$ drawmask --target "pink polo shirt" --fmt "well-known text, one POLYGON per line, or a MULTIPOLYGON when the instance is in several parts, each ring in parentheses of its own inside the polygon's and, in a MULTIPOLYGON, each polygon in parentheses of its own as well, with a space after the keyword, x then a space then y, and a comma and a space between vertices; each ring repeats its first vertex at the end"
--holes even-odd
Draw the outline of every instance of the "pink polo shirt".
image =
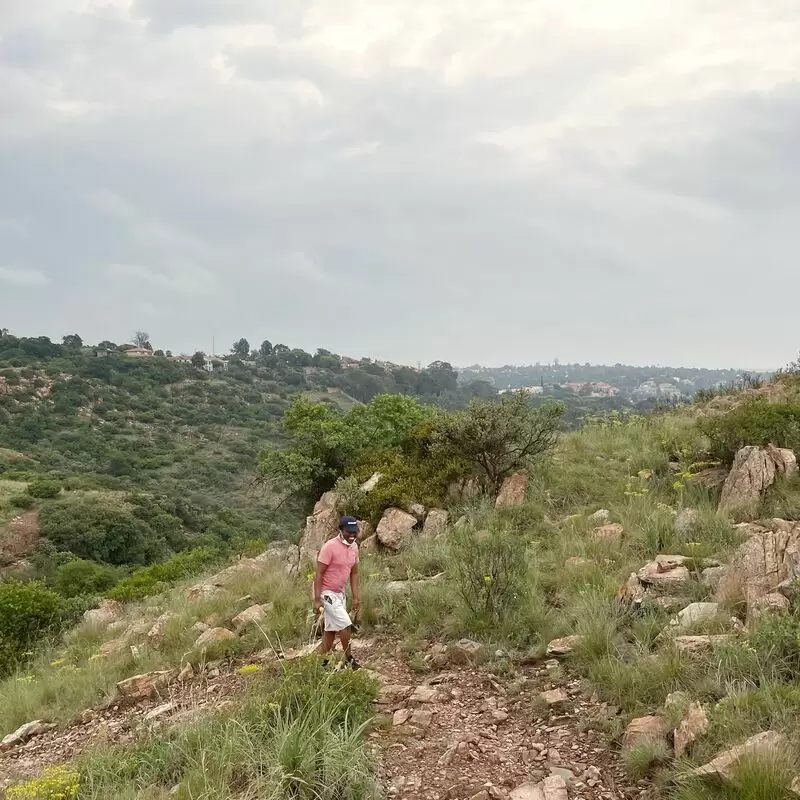
POLYGON ((352 569, 359 561, 358 545, 350 547, 343 543, 338 536, 324 543, 321 549, 317 560, 326 566, 322 579, 322 589, 339 593, 344 593, 352 569))

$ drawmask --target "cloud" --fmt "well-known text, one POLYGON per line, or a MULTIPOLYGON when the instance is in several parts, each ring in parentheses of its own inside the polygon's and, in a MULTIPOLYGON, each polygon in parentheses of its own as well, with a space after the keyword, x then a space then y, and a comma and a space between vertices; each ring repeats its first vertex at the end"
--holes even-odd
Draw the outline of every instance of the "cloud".
POLYGON ((36 270, 24 269, 0 266, 0 282, 4 282, 12 286, 26 288, 31 288, 47 286, 51 281, 47 276, 36 270))
POLYGON ((59 285, 38 284, 35 303, 15 303, 5 324, 31 334, 77 330, 87 338, 124 338, 143 322, 164 348, 192 351, 208 340, 266 339, 414 362, 444 358, 454 363, 567 360, 777 365, 790 359, 797 346, 789 314, 775 314, 775 287, 788 297, 800 291, 794 255, 800 246, 800 176, 795 145, 800 128, 799 6, 792 0, 608 0, 485 0, 481 3, 326 0, 7 0, 0 5, 0 173, 0 220, 20 220, 25 228, 0 223, 3 258, 59 285), (358 309, 358 326, 331 325, 331 309, 343 301, 358 309), (731 309, 748 310, 747 330, 733 326, 731 309))

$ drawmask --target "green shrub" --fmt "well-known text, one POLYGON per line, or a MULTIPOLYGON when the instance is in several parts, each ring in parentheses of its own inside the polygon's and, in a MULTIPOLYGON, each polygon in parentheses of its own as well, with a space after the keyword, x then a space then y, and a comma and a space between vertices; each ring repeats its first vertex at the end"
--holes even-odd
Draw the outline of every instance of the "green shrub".
POLYGON ((33 647, 43 638, 57 631, 64 622, 68 614, 67 604, 57 593, 37 582, 0 581, 0 674, 7 672, 27 659, 33 647))
POLYGON ((800 404, 770 403, 760 399, 746 402, 724 415, 709 417, 700 421, 700 428, 710 440, 712 456, 730 464, 739 449, 746 445, 765 446, 769 444, 794 450, 800 450, 800 404))
POLYGON ((85 595, 96 595, 104 593, 111 588, 120 580, 122 573, 120 569, 92 561, 81 559, 77 559, 57 567, 53 583, 58 592, 69 598, 85 595))
POLYGON ((40 499, 51 499, 57 497, 61 492, 61 484, 55 481, 43 479, 37 479, 29 484, 26 491, 32 497, 40 499))
POLYGON ((455 531, 452 540, 452 570, 459 595, 477 622, 493 627, 499 624, 502 618, 518 606, 527 566, 525 541, 507 530, 475 532, 467 528, 455 531))
POLYGON ((9 503, 12 507, 24 510, 28 510, 34 507, 35 503, 34 498, 26 494, 20 494, 18 495, 14 495, 9 498, 9 503))
POLYGON ((219 558, 219 552, 209 547, 203 547, 176 554, 167 561, 137 570, 119 583, 108 593, 107 597, 123 602, 128 602, 142 599, 160 592, 176 582, 199 573, 219 558))

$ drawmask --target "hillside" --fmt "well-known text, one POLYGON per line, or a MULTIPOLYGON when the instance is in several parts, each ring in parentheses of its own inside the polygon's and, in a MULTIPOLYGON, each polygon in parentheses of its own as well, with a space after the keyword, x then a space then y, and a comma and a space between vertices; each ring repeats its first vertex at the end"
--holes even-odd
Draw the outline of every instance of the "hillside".
MULTIPOLYGON (((184 580, 139 603, 107 604, 0 686, 0 733, 37 719, 0 753, 0 773, 7 776, 7 799, 41 798, 48 781, 76 800, 166 798, 417 798, 475 800, 671 798, 675 800, 788 800, 800 767, 796 746, 800 705, 796 676, 800 664, 796 551, 800 550, 800 479, 793 455, 767 445, 800 450, 800 406, 793 402, 800 382, 786 374, 757 398, 737 394, 725 408, 692 409, 591 425, 562 437, 548 458, 542 452, 531 464, 527 487, 516 475, 495 501, 492 494, 450 500, 446 524, 429 509, 425 522, 362 542, 362 606, 357 653, 369 669, 330 671, 307 653, 309 586, 302 555, 328 534, 342 496, 322 499, 300 542, 292 539, 201 579, 184 580), (55 763, 62 771, 38 776, 55 763)), ((446 430, 468 417, 436 421, 446 430)))

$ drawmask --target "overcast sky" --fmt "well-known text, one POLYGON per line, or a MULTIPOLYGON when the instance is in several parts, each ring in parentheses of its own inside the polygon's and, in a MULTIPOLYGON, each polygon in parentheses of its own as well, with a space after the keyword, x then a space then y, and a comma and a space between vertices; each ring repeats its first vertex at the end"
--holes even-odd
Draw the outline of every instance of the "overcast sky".
POLYGON ((800 3, 794 0, 129 0, 0 0, 0 324, 22 335, 79 333, 88 341, 129 339, 136 327, 150 331, 155 346, 181 351, 227 347, 239 337, 400 361, 503 364, 552 360, 764 367, 782 365, 800 349, 796 310, 800 279, 800 3))

